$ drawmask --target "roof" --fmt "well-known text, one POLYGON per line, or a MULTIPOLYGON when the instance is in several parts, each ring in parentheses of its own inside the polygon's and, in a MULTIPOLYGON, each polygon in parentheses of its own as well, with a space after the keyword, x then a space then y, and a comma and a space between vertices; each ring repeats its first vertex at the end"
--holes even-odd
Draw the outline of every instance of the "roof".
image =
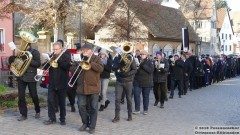
MULTIPOLYGON (((182 28, 184 27, 188 27, 190 38, 189 36, 190 41, 197 41, 198 39, 197 35, 196 34, 191 26, 180 10, 163 6, 139 0, 131 0, 129 3, 129 7, 131 11, 135 13, 137 18, 147 27, 150 34, 155 38, 167 39, 182 40, 182 28)), ((95 28, 96 31, 103 25, 109 16, 111 16, 114 11, 115 11, 116 7, 121 0, 115 0, 108 10, 106 12, 103 17, 95 28)))
POLYGON ((193 19, 197 18, 201 20, 202 19, 208 19, 212 17, 213 13, 213 8, 212 8, 214 4, 213 1, 214 0, 188 0, 186 4, 185 2, 187 1, 182 2, 181 0, 176 0, 180 5, 180 6, 184 7, 184 13, 185 17, 189 19, 193 19), (197 15, 196 13, 197 11, 197 15), (198 6, 200 7, 197 7, 198 6))
POLYGON ((234 32, 239 33, 240 33, 240 11, 231 11, 230 14, 231 19, 233 22, 233 28, 234 32))
POLYGON ((225 16, 227 12, 227 8, 221 8, 217 10, 217 28, 221 29, 222 25, 224 21, 225 16))

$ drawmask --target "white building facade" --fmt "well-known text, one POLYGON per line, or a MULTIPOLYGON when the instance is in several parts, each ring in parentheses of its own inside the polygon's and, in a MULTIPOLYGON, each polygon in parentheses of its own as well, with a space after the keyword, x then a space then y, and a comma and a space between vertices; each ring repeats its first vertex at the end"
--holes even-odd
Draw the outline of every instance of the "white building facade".
POLYGON ((232 54, 234 53, 233 40, 233 31, 230 19, 229 12, 227 12, 224 18, 224 19, 219 35, 221 46, 221 52, 219 53, 227 55, 232 54))

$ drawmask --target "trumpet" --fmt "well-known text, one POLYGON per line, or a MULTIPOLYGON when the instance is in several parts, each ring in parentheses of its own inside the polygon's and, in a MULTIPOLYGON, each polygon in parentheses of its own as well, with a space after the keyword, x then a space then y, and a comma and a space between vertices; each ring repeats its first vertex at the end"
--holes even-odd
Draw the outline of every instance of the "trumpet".
POLYGON ((39 81, 42 77, 42 76, 46 76, 48 72, 42 73, 40 72, 44 69, 45 69, 47 70, 45 71, 49 71, 50 67, 57 68, 58 68, 58 63, 57 63, 59 59, 67 49, 68 47, 68 45, 67 45, 58 56, 55 60, 54 57, 54 52, 49 56, 51 56, 50 58, 43 66, 39 71, 37 74, 37 75, 34 76, 35 81, 39 81), (46 68, 46 67, 49 63, 49 66, 46 68))

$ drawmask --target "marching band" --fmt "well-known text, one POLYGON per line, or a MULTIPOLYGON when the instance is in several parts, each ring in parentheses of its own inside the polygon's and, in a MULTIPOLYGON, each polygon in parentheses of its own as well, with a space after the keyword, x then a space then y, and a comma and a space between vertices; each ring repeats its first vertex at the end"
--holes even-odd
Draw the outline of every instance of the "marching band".
MULTIPOLYGON (((113 59, 110 53, 104 47, 100 46, 99 56, 94 55, 97 46, 93 46, 87 43, 81 47, 76 49, 81 61, 74 61, 67 49, 67 45, 64 49, 63 41, 59 40, 53 44, 53 52, 48 60, 43 64, 42 69, 49 71, 48 102, 48 114, 49 120, 43 122, 46 126, 57 122, 56 113, 56 106, 60 108, 60 125, 66 125, 66 101, 65 99, 68 94, 71 107, 71 111, 75 113, 75 97, 77 96, 78 110, 83 124, 78 130, 85 131, 88 127, 91 134, 95 132, 98 111, 103 111, 111 103, 107 98, 107 91, 110 74, 113 70, 116 77, 115 94, 115 116, 111 121, 115 123, 120 121, 120 105, 124 97, 126 96, 128 115, 127 121, 132 121, 132 114, 140 114, 140 96, 142 92, 143 104, 143 114, 148 115, 149 97, 150 91, 153 90, 155 98, 154 107, 160 102, 160 108, 164 108, 164 102, 167 101, 168 89, 170 90, 169 99, 174 98, 174 90, 178 85, 178 97, 181 98, 186 95, 188 90, 197 89, 235 76, 240 73, 240 59, 222 56, 221 57, 215 56, 211 57, 202 55, 200 58, 188 52, 183 53, 183 55, 175 54, 166 58, 161 51, 156 51, 156 57, 152 58, 145 50, 138 51, 139 56, 132 56, 133 45, 126 43, 120 47, 121 52, 117 52, 117 56, 113 59), (132 112, 132 95, 134 98, 135 108, 132 112), (100 102, 100 108, 98 109, 98 102, 100 102)), ((17 120, 22 121, 27 119, 27 109, 25 99, 26 85, 28 87, 35 106, 36 113, 35 118, 40 118, 40 110, 37 92, 36 84, 42 76, 37 73, 37 68, 41 67, 39 51, 31 48, 31 41, 36 42, 34 38, 28 38, 27 43, 24 50, 20 52, 11 65, 11 69, 18 79, 18 103, 21 116, 17 120), (29 63, 24 63, 27 59, 29 63)))

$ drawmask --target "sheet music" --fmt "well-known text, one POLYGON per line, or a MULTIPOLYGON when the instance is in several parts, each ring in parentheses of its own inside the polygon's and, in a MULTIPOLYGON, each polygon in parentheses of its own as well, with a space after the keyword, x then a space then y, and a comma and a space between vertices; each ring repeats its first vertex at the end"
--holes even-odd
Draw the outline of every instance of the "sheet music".
POLYGON ((50 58, 48 53, 42 53, 43 58, 47 60, 50 60, 50 58))
POLYGON ((73 54, 73 60, 76 61, 81 61, 81 55, 79 54, 73 54))
POLYGON ((164 68, 165 64, 160 64, 160 68, 164 68))
POLYGON ((15 50, 16 48, 16 46, 13 41, 11 42, 8 43, 8 44, 11 50, 15 50))
POLYGON ((120 47, 117 47, 115 50, 121 55, 122 55, 122 51, 120 47))

